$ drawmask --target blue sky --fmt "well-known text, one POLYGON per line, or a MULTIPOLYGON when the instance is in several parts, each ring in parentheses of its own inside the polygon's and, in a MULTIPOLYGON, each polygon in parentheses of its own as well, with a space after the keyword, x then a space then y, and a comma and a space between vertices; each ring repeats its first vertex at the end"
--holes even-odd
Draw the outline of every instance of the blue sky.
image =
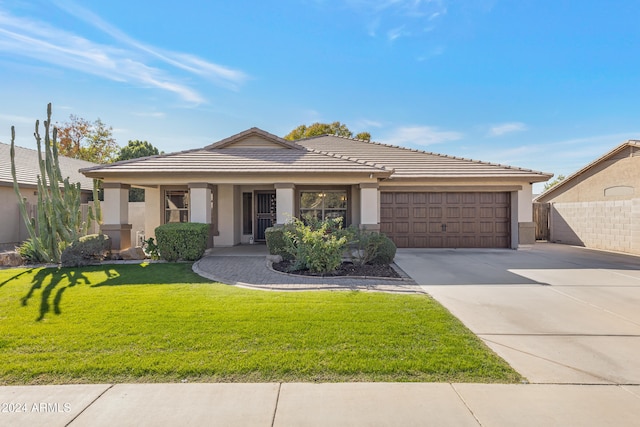
POLYGON ((457 0, 363 0, 197 1, 163 2, 110 0, 106 2, 0 0, 0 142, 10 142, 10 125, 16 125, 18 145, 34 148, 33 125, 36 118, 44 119, 47 102, 53 102, 54 121, 65 122, 71 113, 89 120, 99 118, 112 127, 118 143, 125 146, 129 139, 147 140, 166 152, 201 147, 254 126, 282 136, 301 123, 342 121, 354 132, 369 131, 375 140, 440 153, 568 175, 628 139, 640 138, 637 101, 640 97, 640 33, 636 30, 640 7, 639 1, 457 0))

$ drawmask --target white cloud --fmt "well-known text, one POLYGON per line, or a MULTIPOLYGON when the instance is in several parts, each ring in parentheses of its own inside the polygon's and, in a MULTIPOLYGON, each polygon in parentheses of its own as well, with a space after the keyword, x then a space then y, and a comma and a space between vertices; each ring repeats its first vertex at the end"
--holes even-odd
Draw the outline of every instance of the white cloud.
POLYGON ((205 102, 203 96, 191 87, 183 83, 181 78, 175 75, 176 70, 193 74, 212 81, 218 85, 236 90, 249 77, 241 71, 225 67, 185 53, 163 51, 135 40, 80 5, 67 1, 55 2, 59 7, 75 17, 90 24, 113 38, 117 43, 110 45, 95 42, 80 35, 35 19, 18 17, 0 10, 0 50, 19 57, 26 57, 57 66, 105 78, 113 81, 124 82, 159 89, 173 93, 185 101, 197 104, 205 102))
POLYGON ((373 120, 365 119, 361 119, 356 122, 356 126, 360 128, 380 128, 384 125, 381 122, 373 120))
POLYGON ((509 122, 500 124, 492 126, 489 130, 488 136, 494 137, 516 132, 521 132, 527 130, 528 128, 525 123, 519 122, 509 122))
POLYGON ((382 142, 394 145, 404 146, 411 145, 425 146, 452 141, 458 140, 464 137, 462 133, 454 131, 446 131, 430 126, 408 126, 395 129, 390 135, 382 140, 382 142))
POLYGON ((36 122, 33 118, 22 116, 7 114, 0 114, 0 120, 6 121, 12 123, 19 123, 30 124, 36 122))
POLYGON ((432 30, 437 23, 448 13, 445 4, 445 0, 343 0, 347 7, 365 18, 367 34, 376 38, 380 33, 389 41, 394 41, 402 37, 413 37, 425 34, 425 28, 432 30))
POLYGON ((166 117, 166 113, 162 112, 134 112, 133 115, 140 117, 159 118, 164 118, 166 117))

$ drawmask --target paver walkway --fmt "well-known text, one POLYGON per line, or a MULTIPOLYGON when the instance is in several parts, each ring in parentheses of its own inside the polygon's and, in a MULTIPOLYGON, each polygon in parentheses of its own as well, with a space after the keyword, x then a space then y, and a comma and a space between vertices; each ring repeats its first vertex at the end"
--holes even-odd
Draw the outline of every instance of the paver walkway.
POLYGON ((311 290, 360 290, 399 293, 424 293, 424 290, 400 270, 398 272, 406 277, 399 279, 376 278, 332 277, 313 277, 292 275, 276 271, 270 268, 266 255, 255 254, 260 252, 260 247, 259 248, 218 250, 196 262, 193 267, 194 272, 211 280, 227 284, 256 289, 288 291, 311 290))

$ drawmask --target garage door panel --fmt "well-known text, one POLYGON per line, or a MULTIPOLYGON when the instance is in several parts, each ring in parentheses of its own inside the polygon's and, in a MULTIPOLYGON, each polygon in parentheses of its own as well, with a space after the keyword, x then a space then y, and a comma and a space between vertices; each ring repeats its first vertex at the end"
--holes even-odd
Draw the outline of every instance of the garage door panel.
POLYGON ((403 207, 396 207, 394 210, 394 217, 397 218, 409 218, 409 208, 403 207))
POLYGON ((462 203, 465 204, 474 204, 478 203, 478 193, 462 193, 462 203))
POLYGON ((410 227, 409 222, 395 222, 393 228, 394 235, 395 234, 400 233, 404 234, 409 233, 410 227))
POLYGON ((494 213, 495 211, 495 218, 506 219, 510 218, 509 217, 509 212, 508 208, 504 207, 496 207, 494 213))
POLYGON ((442 204, 443 202, 443 194, 445 193, 426 193, 427 195, 427 203, 430 204, 442 204))
POLYGON ((493 193, 494 197, 493 203, 506 205, 510 204, 510 194, 508 193, 493 193))
POLYGON ((428 210, 430 219, 441 219, 443 216, 443 209, 440 207, 429 207, 428 210))
POLYGON ((412 228, 412 232, 415 233, 421 233, 423 234, 428 232, 428 223, 424 222, 414 222, 412 228))
POLYGON ((409 240, 408 236, 397 236, 393 239, 397 247, 404 248, 411 247, 409 244, 409 240))
POLYGON ((495 231, 494 223, 492 222, 480 222, 479 227, 479 232, 483 234, 489 233, 493 234, 495 231))
POLYGON ((452 247, 457 248, 472 247, 510 247, 510 193, 474 193, 470 192, 452 193, 405 192, 403 193, 381 193, 381 231, 388 235, 400 247, 452 247))
POLYGON ((501 235, 507 234, 509 232, 510 224, 506 222, 496 222, 495 225, 495 232, 501 235))
POLYGON ((413 204, 422 205, 426 204, 427 202, 427 193, 412 193, 412 196, 413 204))
POLYGON ((428 243, 427 238, 427 236, 421 235, 423 236, 418 235, 413 237, 412 245, 411 247, 421 248, 422 247, 427 247, 428 243))
POLYGON ((467 221, 461 223, 461 228, 463 233, 474 233, 476 228, 476 223, 474 222, 467 221))
POLYGON ((409 204, 409 198, 410 194, 408 193, 395 193, 395 195, 394 200, 395 204, 409 204))
POLYGON ((446 232, 449 233, 460 233, 461 229, 461 224, 458 222, 454 222, 448 221, 446 224, 446 232))
POLYGON ((416 218, 427 218, 427 211, 426 207, 420 207, 418 208, 414 207, 413 210, 413 217, 416 218))
POLYGON ((384 192, 380 193, 380 200, 381 206, 384 205, 392 205, 394 202, 394 194, 396 193, 387 193, 384 192))
POLYGON ((475 218, 476 216, 476 211, 477 211, 475 207, 464 207, 462 210, 462 217, 465 218, 475 218))

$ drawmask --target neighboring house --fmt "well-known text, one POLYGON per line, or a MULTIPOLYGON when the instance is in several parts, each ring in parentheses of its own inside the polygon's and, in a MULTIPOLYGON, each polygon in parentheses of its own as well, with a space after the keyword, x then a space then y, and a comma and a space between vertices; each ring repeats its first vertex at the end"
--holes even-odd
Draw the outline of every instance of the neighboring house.
MULTIPOLYGON (((12 249, 16 245, 28 238, 28 234, 19 209, 18 200, 13 188, 13 179, 11 174, 10 145, 0 142, 0 195, 0 249, 12 249)), ((28 204, 35 207, 37 203, 37 180, 40 173, 38 151, 15 146, 16 175, 21 193, 28 204)), ((69 177, 72 183, 80 182, 83 193, 82 199, 85 203, 92 193, 93 185, 93 180, 80 173, 79 169, 95 166, 97 164, 81 160, 59 156, 60 168, 64 178, 69 177)))
POLYGON ((550 230, 550 240, 554 242, 583 246, 591 248, 640 254, 640 141, 629 140, 549 189, 538 197, 535 201, 550 204, 549 226, 550 230))
POLYGON ((255 127, 203 148, 86 168, 81 171, 88 177, 103 179, 105 189, 104 232, 111 236, 117 248, 125 249, 131 244, 126 195, 130 186, 145 188, 146 237, 153 236, 156 227, 167 222, 190 221, 211 224, 214 246, 228 246, 264 240, 264 230, 272 225, 286 223, 294 216, 310 214, 319 218, 342 217, 345 224, 386 233, 401 247, 513 248, 534 242, 534 225, 532 221, 532 183, 547 181, 552 175, 535 171, 441 155, 399 147, 327 135, 291 142, 255 127))

